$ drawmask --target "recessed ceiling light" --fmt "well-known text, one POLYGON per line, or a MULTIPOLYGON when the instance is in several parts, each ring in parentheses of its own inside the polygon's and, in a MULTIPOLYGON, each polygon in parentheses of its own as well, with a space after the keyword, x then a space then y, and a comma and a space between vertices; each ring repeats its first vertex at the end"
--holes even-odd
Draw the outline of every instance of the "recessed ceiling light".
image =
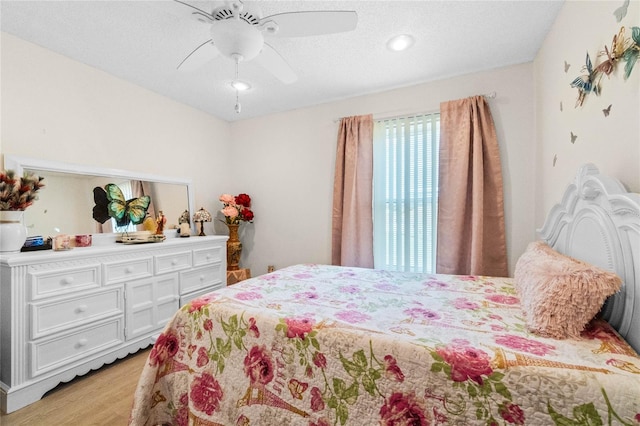
POLYGON ((250 89, 251 85, 247 82, 240 80, 235 80, 230 83, 230 84, 233 89, 240 91, 245 91, 250 89))
POLYGON ((402 51, 407 49, 412 46, 414 42, 414 38, 411 35, 404 34, 395 36, 387 41, 387 46, 390 50, 395 51, 402 51))

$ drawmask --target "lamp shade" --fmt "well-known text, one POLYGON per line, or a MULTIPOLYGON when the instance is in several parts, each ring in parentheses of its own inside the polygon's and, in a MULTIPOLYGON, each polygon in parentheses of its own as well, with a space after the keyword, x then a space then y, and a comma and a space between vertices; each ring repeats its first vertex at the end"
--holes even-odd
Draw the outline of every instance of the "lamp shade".
POLYGON ((194 213, 193 218, 194 222, 210 222, 212 221, 212 217, 210 213, 206 210, 204 208, 200 208, 199 210, 194 213))

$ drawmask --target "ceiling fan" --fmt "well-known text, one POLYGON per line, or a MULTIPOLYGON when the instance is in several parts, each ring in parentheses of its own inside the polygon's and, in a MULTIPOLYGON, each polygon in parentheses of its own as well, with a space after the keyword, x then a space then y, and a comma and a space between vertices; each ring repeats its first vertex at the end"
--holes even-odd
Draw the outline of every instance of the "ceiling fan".
POLYGON ((209 60, 220 55, 232 59, 236 64, 236 75, 239 62, 254 60, 283 83, 289 84, 297 81, 297 75, 281 55, 266 42, 264 38, 275 37, 302 37, 351 31, 356 28, 358 18, 356 11, 305 11, 281 13, 263 17, 257 7, 238 0, 227 2, 216 8, 210 13, 180 0, 173 0, 193 9, 193 14, 199 20, 211 25, 210 32, 211 38, 198 46, 178 65, 178 69, 195 69, 209 60))

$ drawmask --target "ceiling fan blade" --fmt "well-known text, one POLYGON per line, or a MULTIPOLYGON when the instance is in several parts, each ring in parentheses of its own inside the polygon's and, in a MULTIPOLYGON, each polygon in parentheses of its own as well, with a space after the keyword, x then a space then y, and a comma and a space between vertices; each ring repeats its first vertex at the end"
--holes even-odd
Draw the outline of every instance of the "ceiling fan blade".
POLYGON ((298 77, 293 70, 279 53, 269 45, 265 43, 260 54, 253 60, 264 68, 285 84, 290 84, 296 81, 298 77))
POLYGON ((214 45, 211 39, 201 44, 188 54, 176 68, 182 71, 193 71, 204 65, 205 63, 219 55, 219 50, 214 45))
POLYGON ((194 13, 196 13, 200 15, 202 15, 209 19, 210 21, 214 20, 213 16, 209 13, 201 9, 180 0, 173 0, 176 2, 184 5, 198 11, 194 13))
POLYGON ((280 37, 295 37, 319 35, 351 31, 355 29, 357 25, 358 17, 356 11, 304 11, 300 12, 292 12, 276 14, 261 19, 261 24, 270 21, 274 21, 277 25, 278 29, 273 33, 267 31, 267 34, 280 37))

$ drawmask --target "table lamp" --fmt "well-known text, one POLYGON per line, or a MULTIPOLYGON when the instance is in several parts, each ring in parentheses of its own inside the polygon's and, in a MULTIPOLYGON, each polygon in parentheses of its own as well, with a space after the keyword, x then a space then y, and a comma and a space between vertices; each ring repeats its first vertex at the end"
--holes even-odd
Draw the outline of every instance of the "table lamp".
POLYGON ((194 213, 193 218, 194 223, 198 224, 199 222, 200 231, 198 235, 199 236, 205 236, 204 229, 204 222, 210 222, 212 221, 212 217, 210 213, 206 210, 204 208, 200 208, 199 210, 194 213))

